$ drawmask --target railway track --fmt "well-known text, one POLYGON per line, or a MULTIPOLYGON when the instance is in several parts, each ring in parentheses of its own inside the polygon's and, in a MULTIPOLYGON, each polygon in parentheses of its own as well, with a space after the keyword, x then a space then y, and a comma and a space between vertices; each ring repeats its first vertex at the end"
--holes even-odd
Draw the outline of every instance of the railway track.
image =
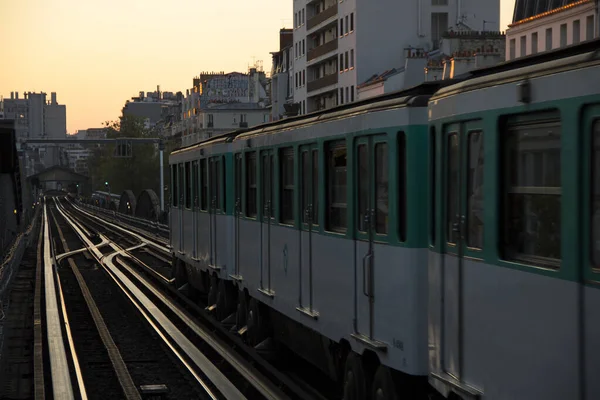
POLYGON ((288 387, 280 389, 281 383, 264 374, 250 361, 239 355, 231 344, 218 337, 164 291, 169 284, 168 248, 161 243, 103 220, 70 203, 48 198, 44 208, 44 266, 46 311, 45 320, 48 363, 52 384, 47 386, 57 398, 143 398, 150 392, 167 392, 164 398, 271 399, 312 398, 295 393, 288 387))
POLYGON ((117 240, 124 235, 131 235, 137 238, 137 242, 131 240, 132 248, 117 257, 118 263, 125 269, 126 273, 144 282, 144 289, 149 296, 157 296, 162 304, 170 304, 164 311, 169 314, 174 313, 174 318, 196 327, 199 337, 207 336, 201 330, 208 330, 211 336, 217 337, 217 342, 199 340, 195 342, 202 350, 221 363, 233 363, 234 368, 225 369, 228 376, 235 374, 241 374, 252 380, 249 373, 235 364, 239 363, 242 368, 248 364, 252 365, 270 381, 276 383, 290 398, 301 399, 330 399, 338 397, 338 393, 333 390, 331 382, 322 376, 298 357, 280 348, 275 349, 277 354, 273 354, 273 350, 259 351, 247 345, 236 331, 231 330, 233 324, 223 324, 216 320, 204 302, 185 289, 176 289, 171 278, 170 248, 148 239, 148 235, 140 235, 138 231, 132 231, 122 226, 105 220, 103 214, 94 214, 88 209, 69 201, 67 206, 71 208, 94 229, 99 230, 112 239, 117 240), (231 349, 237 350, 231 356, 231 349), (142 247, 142 242, 149 242, 142 247), (306 375, 306 370, 312 370, 306 375), (160 252, 160 257, 155 256, 160 252))

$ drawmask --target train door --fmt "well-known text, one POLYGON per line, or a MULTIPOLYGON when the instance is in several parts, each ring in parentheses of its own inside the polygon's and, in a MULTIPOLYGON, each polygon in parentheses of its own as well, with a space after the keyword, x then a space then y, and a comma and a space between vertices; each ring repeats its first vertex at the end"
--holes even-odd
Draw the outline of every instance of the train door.
POLYGON ((209 196, 210 200, 209 211, 209 258, 210 256, 209 267, 216 269, 220 269, 219 262, 217 255, 217 232, 218 228, 217 221, 217 212, 223 210, 222 175, 222 163, 220 157, 213 157, 209 159, 209 196))
POLYGON ((378 211, 378 183, 384 180, 380 177, 384 177, 387 186, 388 162, 388 150, 385 136, 372 136, 358 139, 354 144, 355 166, 355 181, 357 185, 357 213, 355 219, 355 248, 357 270, 355 277, 356 299, 357 303, 356 312, 356 330, 362 337, 367 337, 372 344, 379 343, 375 339, 376 335, 374 321, 376 295, 375 290, 375 279, 386 279, 383 274, 377 275, 376 268, 375 238, 378 233, 388 234, 385 232, 378 232, 387 224, 387 220, 380 224, 378 219, 388 218, 378 211))
POLYGON ((269 295, 273 293, 271 285, 271 225, 274 218, 274 155, 272 150, 266 150, 261 152, 261 185, 262 191, 261 195, 262 203, 261 232, 261 271, 260 290, 269 295))
POLYGON ((312 244, 313 234, 313 230, 318 227, 318 151, 316 143, 300 147, 300 190, 301 212, 300 246, 301 250, 300 258, 299 279, 299 310, 312 316, 315 317, 319 314, 313 309, 313 249, 312 244))
POLYGON ((442 296, 443 300, 442 313, 442 369, 459 381, 462 377, 462 369, 463 339, 462 335, 463 315, 463 273, 465 256, 475 260, 482 257, 478 253, 483 247, 483 147, 483 135, 480 120, 466 123, 449 125, 444 129, 445 151, 445 176, 445 219, 444 223, 446 252, 443 263, 442 280, 442 296))
POLYGON ((239 260, 240 248, 240 219, 242 211, 242 194, 243 190, 242 185, 243 180, 242 175, 243 168, 242 167, 242 154, 240 153, 235 154, 234 163, 234 211, 233 209, 234 217, 234 267, 233 272, 230 276, 237 280, 241 279, 239 267, 240 259, 239 260))

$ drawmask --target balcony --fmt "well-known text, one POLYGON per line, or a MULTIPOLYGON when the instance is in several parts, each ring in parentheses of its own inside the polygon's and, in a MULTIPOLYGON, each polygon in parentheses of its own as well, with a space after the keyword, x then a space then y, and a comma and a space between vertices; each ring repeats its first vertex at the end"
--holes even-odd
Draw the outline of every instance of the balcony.
POLYGON ((310 61, 318 57, 338 49, 338 39, 336 38, 324 44, 314 48, 308 51, 307 57, 307 61, 310 61))
POLYGON ((338 72, 331 74, 315 80, 308 82, 307 87, 307 92, 311 92, 331 85, 337 84, 338 80, 338 72))
POLYGON ((338 8, 337 1, 333 6, 326 9, 322 12, 308 19, 306 23, 307 31, 315 27, 321 23, 333 17, 337 17, 338 8))

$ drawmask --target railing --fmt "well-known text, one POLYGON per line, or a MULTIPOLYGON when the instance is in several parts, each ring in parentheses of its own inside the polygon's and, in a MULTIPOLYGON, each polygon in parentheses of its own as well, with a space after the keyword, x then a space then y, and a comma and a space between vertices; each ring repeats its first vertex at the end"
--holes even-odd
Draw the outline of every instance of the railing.
POLYGON ((326 9, 320 13, 308 19, 306 24, 308 30, 309 30, 323 22, 337 15, 338 6, 336 2, 334 5, 326 9))
POLYGON ((308 51, 307 57, 307 61, 310 61, 318 57, 338 49, 338 39, 336 38, 324 44, 314 48, 308 51))
POLYGON ((308 82, 307 87, 307 92, 311 92, 322 88, 328 86, 332 85, 337 84, 338 80, 338 72, 331 74, 315 80, 308 82))

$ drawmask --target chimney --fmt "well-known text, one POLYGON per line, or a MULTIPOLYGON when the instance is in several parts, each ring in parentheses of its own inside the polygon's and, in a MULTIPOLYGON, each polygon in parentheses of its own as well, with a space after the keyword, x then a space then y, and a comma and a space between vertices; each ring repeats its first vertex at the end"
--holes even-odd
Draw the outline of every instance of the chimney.
POLYGON ((18 101, 19 97, 19 92, 15 92, 15 97, 18 101))
POLYGON ((11 100, 14 100, 14 92, 11 92, 11 100))
POLYGON ((51 103, 52 105, 56 105, 57 104, 56 93, 57 92, 51 92, 51 103))

